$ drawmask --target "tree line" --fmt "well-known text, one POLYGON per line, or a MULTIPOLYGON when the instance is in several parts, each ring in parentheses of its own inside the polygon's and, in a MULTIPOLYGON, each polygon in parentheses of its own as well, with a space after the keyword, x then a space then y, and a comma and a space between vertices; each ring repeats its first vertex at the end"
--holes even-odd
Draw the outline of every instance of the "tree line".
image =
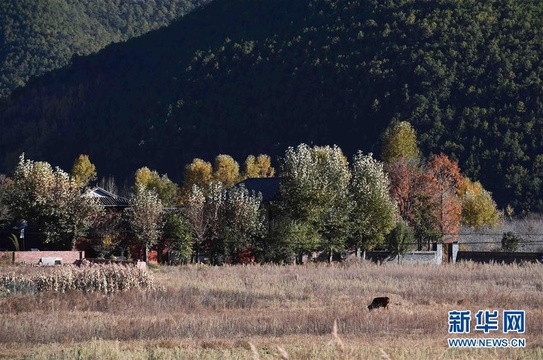
POLYGON ((88 244, 100 256, 125 255, 136 245, 143 250, 140 256, 145 259, 150 248, 175 250, 179 257, 198 263, 204 256, 213 264, 249 262, 284 262, 301 261, 303 255, 321 251, 329 261, 348 247, 360 252, 384 247, 399 255, 410 249, 428 249, 431 243, 455 240, 461 223, 473 227, 492 226, 498 223, 501 215, 489 192, 462 175, 457 163, 443 154, 423 158, 417 144, 417 134, 408 122, 399 122, 391 125, 383 136, 383 159, 378 161, 371 153, 357 152, 350 161, 338 146, 311 146, 304 144, 288 148, 279 160, 278 188, 272 200, 263 204, 262 194, 239 184, 241 180, 255 178, 273 178, 276 172, 268 155, 248 156, 242 167, 229 155, 217 155, 213 164, 197 157, 185 167, 182 186, 144 166, 135 172, 129 196, 129 206, 122 211, 108 211, 94 197, 88 196, 89 184, 97 179, 96 169, 87 155, 79 155, 69 174, 44 162, 28 160, 22 155, 12 176, 0 178, 0 220, 4 228, 10 228, 24 220, 39 230, 44 242, 65 249, 71 249, 77 241, 88 244))

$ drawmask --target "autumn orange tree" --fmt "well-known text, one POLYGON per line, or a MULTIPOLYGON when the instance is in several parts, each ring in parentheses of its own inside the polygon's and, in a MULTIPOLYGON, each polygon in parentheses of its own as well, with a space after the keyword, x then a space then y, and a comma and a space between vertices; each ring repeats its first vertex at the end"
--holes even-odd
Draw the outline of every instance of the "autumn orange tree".
POLYGON ((435 198, 428 193, 425 166, 420 157, 420 152, 418 148, 416 132, 408 122, 393 122, 386 130, 383 136, 383 143, 381 151, 381 157, 385 163, 385 168, 390 180, 390 195, 397 202, 399 214, 408 225, 413 228, 417 242, 417 249, 421 251, 422 243, 434 240, 440 235, 436 226, 437 222, 435 198))
POLYGON ((462 175, 457 161, 452 161, 444 154, 434 155, 428 160, 426 178, 428 183, 427 187, 430 193, 438 203, 439 212, 438 216, 440 231, 444 241, 450 241, 457 238, 460 227, 462 215, 462 203, 459 194, 460 189, 463 185, 464 179, 462 175))
POLYGON ((459 193, 463 180, 458 163, 449 159, 445 154, 433 155, 427 162, 416 159, 401 158, 391 163, 387 164, 386 168, 391 182, 390 190, 392 196, 398 203, 400 215, 413 227, 418 242, 417 246, 420 251, 424 243, 428 248, 430 243, 441 240, 449 241, 455 239, 460 228, 462 212, 462 204, 459 193))
POLYGON ((383 137, 382 157, 386 164, 386 169, 389 175, 391 183, 390 189, 392 197, 397 201, 401 217, 414 229, 418 249, 421 250, 422 245, 441 240, 450 241, 456 238, 459 231, 462 217, 462 201, 460 197, 460 192, 464 180, 457 162, 451 160, 444 154, 434 155, 427 161, 423 161, 417 145, 417 133, 407 121, 392 123, 386 130, 383 137))
POLYGON ((438 221, 439 206, 436 196, 431 192, 435 189, 428 181, 425 164, 418 159, 401 158, 393 162, 386 164, 386 168, 390 181, 390 189, 391 197, 396 200, 400 216, 414 229, 418 250, 422 250, 422 244, 437 241, 440 237, 438 221))

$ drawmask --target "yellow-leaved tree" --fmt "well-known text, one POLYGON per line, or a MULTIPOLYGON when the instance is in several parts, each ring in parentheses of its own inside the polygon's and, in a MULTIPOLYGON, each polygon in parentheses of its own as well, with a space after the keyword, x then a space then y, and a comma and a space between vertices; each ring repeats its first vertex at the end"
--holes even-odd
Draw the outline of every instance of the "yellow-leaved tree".
POLYGON ((213 170, 213 180, 222 183, 226 187, 230 187, 234 185, 240 178, 239 169, 239 165, 230 155, 220 154, 215 158, 213 170))
POLYGON ((97 178, 97 174, 96 170, 95 165, 91 163, 88 155, 80 154, 74 163, 70 174, 72 178, 81 188, 87 186, 91 181, 95 181, 97 178))
POLYGON ((383 139, 381 158, 385 163, 392 163, 401 159, 418 159, 420 156, 420 152, 417 143, 417 135, 415 130, 409 122, 404 121, 400 122, 394 122, 387 128, 384 134, 383 139))
POLYGON ((464 178, 464 181, 459 193, 462 200, 462 224, 472 227, 482 227, 486 226, 490 227, 498 225, 501 219, 501 215, 494 200, 493 199, 491 193, 484 189, 480 182, 473 182, 468 178, 464 178))
POLYGON ((136 171, 134 188, 140 186, 148 190, 154 191, 158 196, 164 206, 170 207, 178 205, 179 201, 179 189, 177 185, 169 179, 166 174, 160 176, 157 171, 151 170, 147 167, 142 167, 136 171))
POLYGON ((206 189, 211 181, 212 177, 212 164, 199 158, 194 158, 192 162, 186 165, 184 169, 182 191, 182 203, 185 203, 189 197, 192 191, 193 186, 197 185, 196 186, 201 189, 206 189))
POLYGON ((273 177, 275 173, 275 169, 271 165, 271 159, 269 155, 261 154, 256 157, 253 155, 249 155, 246 160, 244 164, 243 179, 251 178, 258 178, 273 177))

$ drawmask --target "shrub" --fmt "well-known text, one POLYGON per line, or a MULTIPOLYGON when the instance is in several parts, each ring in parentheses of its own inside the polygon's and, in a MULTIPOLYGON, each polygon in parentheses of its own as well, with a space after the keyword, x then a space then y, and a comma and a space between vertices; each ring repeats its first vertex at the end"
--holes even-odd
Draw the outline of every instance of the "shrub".
POLYGON ((414 233, 413 229, 404 222, 400 221, 397 225, 387 237, 387 243, 388 247, 392 254, 398 258, 398 263, 400 260, 400 256, 403 256, 406 252, 410 250, 413 245, 415 241, 414 233))
POLYGON ((502 241, 502 247, 503 251, 516 251, 518 248, 519 244, 522 240, 522 238, 515 234, 511 232, 507 232, 503 234, 502 241))

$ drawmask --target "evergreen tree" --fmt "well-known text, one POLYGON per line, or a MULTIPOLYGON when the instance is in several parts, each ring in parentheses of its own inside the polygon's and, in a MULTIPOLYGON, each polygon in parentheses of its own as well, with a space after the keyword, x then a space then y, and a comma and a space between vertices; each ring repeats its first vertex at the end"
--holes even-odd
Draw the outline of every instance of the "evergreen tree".
POLYGON ((388 247, 392 254, 392 255, 397 257, 398 263, 400 263, 400 258, 406 254, 414 245, 414 234, 413 229, 402 220, 396 226, 387 237, 388 247))
POLYGON ((184 216, 178 211, 169 211, 164 213, 164 227, 162 237, 158 243, 159 247, 159 256, 164 248, 176 251, 179 260, 190 259, 192 252, 192 246, 193 244, 190 226, 184 216))
POLYGON ((0 229, 2 229, 9 225, 13 220, 9 204, 7 201, 7 195, 8 187, 12 180, 0 173, 0 229))

